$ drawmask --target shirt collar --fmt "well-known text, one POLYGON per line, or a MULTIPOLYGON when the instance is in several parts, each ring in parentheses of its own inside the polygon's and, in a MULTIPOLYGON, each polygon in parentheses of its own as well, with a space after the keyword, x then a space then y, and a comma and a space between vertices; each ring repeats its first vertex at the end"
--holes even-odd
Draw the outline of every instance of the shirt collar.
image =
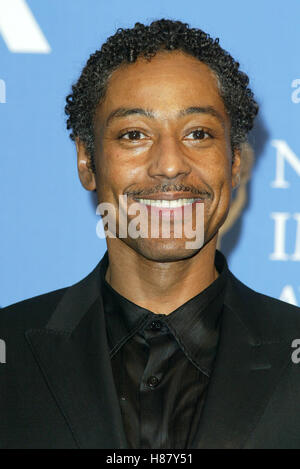
POLYGON ((226 258, 220 251, 216 249, 215 258, 215 266, 219 274, 218 278, 204 290, 167 315, 154 313, 137 305, 121 295, 106 282, 105 277, 109 263, 107 251, 100 271, 107 332, 111 356, 117 351, 137 332, 144 327, 148 326, 153 320, 158 319, 167 325, 171 332, 190 361, 209 377, 211 370, 219 335, 220 320, 223 306, 228 269, 226 258))

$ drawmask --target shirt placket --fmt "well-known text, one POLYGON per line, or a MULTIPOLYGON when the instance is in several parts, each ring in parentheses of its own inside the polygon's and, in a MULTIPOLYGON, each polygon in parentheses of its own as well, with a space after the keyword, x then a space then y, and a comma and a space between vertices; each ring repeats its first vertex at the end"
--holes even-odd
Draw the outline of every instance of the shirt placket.
POLYGON ((163 400, 165 391, 164 382, 164 377, 168 361, 168 357, 172 351, 172 347, 170 347, 171 337, 167 327, 161 320, 151 320, 143 332, 144 337, 149 346, 149 354, 147 363, 142 378, 140 385, 140 448, 167 448, 169 443, 168 440, 168 426, 164 415, 163 400))

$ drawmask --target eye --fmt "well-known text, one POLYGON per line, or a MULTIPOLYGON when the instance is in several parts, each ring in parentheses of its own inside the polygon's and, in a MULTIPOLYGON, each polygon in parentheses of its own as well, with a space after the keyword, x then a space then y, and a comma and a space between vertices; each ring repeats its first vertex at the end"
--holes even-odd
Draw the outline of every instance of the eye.
POLYGON ((212 138, 212 135, 204 130, 204 129, 199 128, 199 129, 194 130, 188 134, 186 135, 185 139, 190 140, 204 140, 208 138, 206 137, 212 138), (192 136, 190 139, 189 136, 192 136))
POLYGON ((136 130, 132 130, 123 133, 117 138, 121 139, 130 140, 130 141, 141 140, 142 136, 146 137, 145 136, 145 134, 144 134, 140 131, 136 130))

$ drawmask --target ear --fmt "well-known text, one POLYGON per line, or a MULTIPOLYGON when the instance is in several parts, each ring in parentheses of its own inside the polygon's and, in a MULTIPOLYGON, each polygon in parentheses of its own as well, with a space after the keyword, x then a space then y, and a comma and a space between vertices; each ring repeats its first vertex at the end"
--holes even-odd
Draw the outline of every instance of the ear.
POLYGON ((233 151, 232 162, 232 171, 231 176, 232 188, 236 188, 238 187, 240 182, 241 164, 241 151, 238 147, 233 151))
POLYGON ((76 138, 75 141, 77 153, 77 162, 78 172, 81 183, 86 190, 92 191, 96 190, 96 184, 95 175, 92 170, 90 166, 90 156, 87 152, 85 145, 79 138, 76 138))

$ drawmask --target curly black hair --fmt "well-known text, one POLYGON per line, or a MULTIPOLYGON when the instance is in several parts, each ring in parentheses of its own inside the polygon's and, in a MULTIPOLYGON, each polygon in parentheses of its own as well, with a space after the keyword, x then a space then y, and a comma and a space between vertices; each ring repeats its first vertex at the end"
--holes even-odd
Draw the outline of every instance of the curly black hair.
POLYGON ((106 90, 111 73, 122 64, 126 63, 130 64, 135 62, 140 55, 149 60, 158 52, 163 50, 170 51, 179 50, 189 54, 209 66, 215 73, 219 82, 221 96, 231 121, 231 140, 232 150, 239 147, 241 143, 246 142, 248 132, 252 129, 254 119, 258 112, 258 105, 254 99, 253 91, 248 87, 249 79, 245 73, 239 70, 240 64, 232 58, 232 56, 219 45, 219 38, 213 39, 206 33, 200 29, 190 28, 188 24, 165 19, 161 19, 153 22, 148 26, 138 22, 132 29, 119 28, 113 36, 109 37, 102 47, 90 56, 77 82, 72 87, 72 93, 67 96, 65 110, 67 117, 67 129, 71 129, 70 137, 73 141, 77 137, 83 142, 90 157, 90 167, 95 173, 94 154, 94 142, 93 123, 96 107, 105 95, 106 90))

